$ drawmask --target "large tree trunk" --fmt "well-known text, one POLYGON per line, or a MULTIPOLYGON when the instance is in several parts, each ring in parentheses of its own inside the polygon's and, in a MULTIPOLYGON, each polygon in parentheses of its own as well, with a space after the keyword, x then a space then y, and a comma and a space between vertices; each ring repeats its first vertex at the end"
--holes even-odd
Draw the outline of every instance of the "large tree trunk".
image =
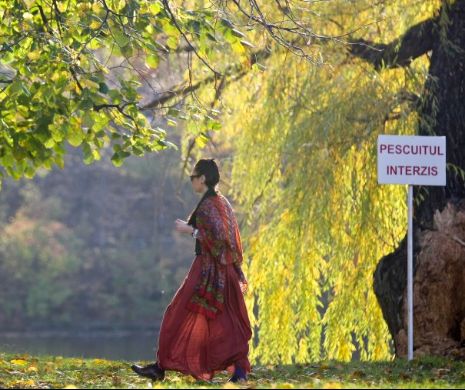
MULTIPOLYGON (((414 211, 414 345, 415 357, 423 354, 465 357, 465 246, 465 189, 463 177, 453 167, 447 170, 447 187, 432 187, 415 189, 414 194, 421 203, 416 205, 414 211)), ((377 67, 383 62, 389 67, 407 66, 410 61, 427 51, 431 51, 431 60, 429 74, 419 108, 419 135, 445 135, 447 142, 447 163, 465 169, 465 0, 457 0, 451 5, 444 3, 438 17, 413 27, 401 39, 389 45, 375 45, 381 52, 371 50, 365 46, 353 49, 353 54, 366 59, 377 67)), ((397 356, 405 356, 407 351, 406 272, 407 254, 405 237, 397 250, 380 260, 374 275, 374 289, 393 338, 397 356)))

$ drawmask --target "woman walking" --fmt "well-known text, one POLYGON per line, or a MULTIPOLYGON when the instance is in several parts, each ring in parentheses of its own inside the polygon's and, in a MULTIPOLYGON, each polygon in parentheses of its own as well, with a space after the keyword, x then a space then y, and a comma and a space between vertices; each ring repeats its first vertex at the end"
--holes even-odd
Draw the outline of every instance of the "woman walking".
POLYGON ((195 166, 193 173, 190 177, 194 191, 203 195, 187 222, 180 219, 176 220, 176 231, 190 235, 195 239, 195 257, 190 270, 165 312, 161 325, 156 363, 143 367, 133 365, 132 369, 140 375, 156 380, 163 380, 165 370, 174 370, 201 380, 210 381, 216 372, 227 370, 233 374, 230 381, 235 382, 246 379, 250 369, 248 357, 248 342, 251 337, 251 328, 243 296, 247 288, 247 281, 241 269, 242 257, 242 247, 238 225, 231 206, 227 199, 216 188, 220 178, 218 167, 214 159, 200 159, 195 166))

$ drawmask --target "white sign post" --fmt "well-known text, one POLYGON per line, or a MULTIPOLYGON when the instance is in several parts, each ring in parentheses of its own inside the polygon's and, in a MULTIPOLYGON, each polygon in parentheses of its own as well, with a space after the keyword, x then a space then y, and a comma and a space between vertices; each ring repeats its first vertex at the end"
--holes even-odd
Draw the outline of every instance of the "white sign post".
POLYGON ((413 237, 413 185, 446 186, 446 138, 429 136, 402 136, 380 135, 378 139, 378 184, 408 184, 408 195, 407 199, 408 211, 408 253, 407 276, 408 316, 408 360, 413 360, 413 237))

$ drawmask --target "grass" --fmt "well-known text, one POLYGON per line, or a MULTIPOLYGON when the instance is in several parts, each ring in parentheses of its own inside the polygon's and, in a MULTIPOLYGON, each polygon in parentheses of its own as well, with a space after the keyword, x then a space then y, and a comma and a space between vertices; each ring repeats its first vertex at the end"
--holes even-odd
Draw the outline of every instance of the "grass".
MULTIPOLYGON (((192 378, 168 371, 164 382, 155 382, 139 377, 131 371, 129 362, 94 359, 85 359, 54 357, 36 357, 24 355, 0 354, 0 388, 165 388, 465 388, 465 362, 460 362, 437 358, 423 358, 409 363, 403 360, 397 360, 393 362, 354 362, 346 363, 331 361, 305 365, 273 366, 254 366, 248 382, 237 386, 226 382, 229 376, 225 373, 215 377, 212 383, 196 381, 192 378)), ((144 364, 149 362, 138 362, 144 364)))

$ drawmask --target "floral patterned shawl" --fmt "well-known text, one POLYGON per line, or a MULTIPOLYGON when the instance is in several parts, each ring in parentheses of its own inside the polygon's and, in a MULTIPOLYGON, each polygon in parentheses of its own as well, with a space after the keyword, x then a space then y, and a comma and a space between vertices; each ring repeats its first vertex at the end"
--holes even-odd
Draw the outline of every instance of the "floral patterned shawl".
POLYGON ((201 277, 196 287, 196 291, 190 301, 187 308, 192 311, 203 314, 210 319, 215 319, 217 314, 223 310, 224 304, 224 293, 226 274, 226 266, 232 264, 239 277, 239 281, 243 294, 247 288, 247 281, 241 268, 242 258, 242 247, 238 225, 229 201, 218 191, 209 189, 201 200, 189 219, 188 224, 192 225, 199 230, 198 241, 200 245, 202 260, 202 270, 201 277))

